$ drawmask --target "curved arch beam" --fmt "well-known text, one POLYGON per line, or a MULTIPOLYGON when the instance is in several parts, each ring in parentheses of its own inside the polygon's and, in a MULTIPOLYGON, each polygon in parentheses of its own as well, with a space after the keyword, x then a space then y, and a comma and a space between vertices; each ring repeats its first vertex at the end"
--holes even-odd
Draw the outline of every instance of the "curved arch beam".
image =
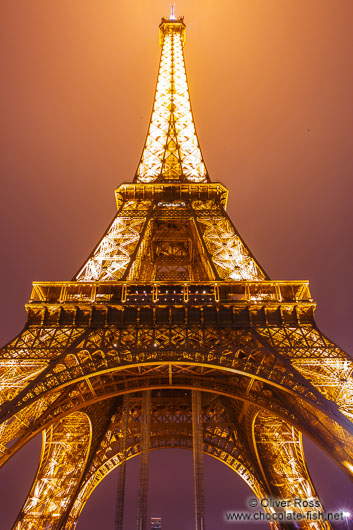
MULTIPOLYGON (((300 522, 300 528, 308 530, 327 530, 332 528, 329 522, 312 520, 307 512, 318 511, 323 512, 324 510, 313 484, 306 466, 301 434, 295 427, 291 426, 279 417, 259 410, 254 414, 252 425, 252 438, 258 462, 262 470, 262 474, 272 498, 289 500, 291 509, 293 506, 293 499, 297 498, 311 502, 312 506, 300 506, 295 510, 300 512, 306 519, 300 522)), ((278 509, 283 512, 283 507, 278 509)), ((271 511, 276 511, 273 507, 271 511)))
POLYGON ((91 440, 91 423, 87 415, 82 412, 75 412, 63 418, 43 432, 43 441, 41 458, 37 474, 25 503, 14 525, 12 530, 35 530, 59 529, 61 525, 61 520, 70 506, 70 502, 76 493, 85 465, 89 452, 91 440))
MULTIPOLYGON (((324 408, 297 395, 269 385, 250 377, 228 371, 222 372, 215 370, 212 378, 210 371, 196 364, 182 365, 168 365, 145 366, 143 371, 128 369, 123 373, 118 371, 90 378, 88 384, 83 380, 69 388, 54 402, 30 428, 24 429, 21 437, 12 446, 7 455, 3 459, 3 463, 33 436, 61 417, 74 410, 78 410, 90 404, 115 396, 147 389, 177 388, 188 389, 197 388, 201 390, 250 402, 278 415, 305 433, 323 448, 341 467, 351 478, 353 466, 353 445, 351 432, 343 429, 339 423, 328 415, 324 408), (171 374, 171 367, 176 369, 171 374)), ((344 422, 350 422, 343 417, 344 422)))
MULTIPOLYGON (((242 430, 237 424, 234 412, 227 404, 228 400, 218 397, 213 398, 209 396, 203 402, 202 412, 203 432, 203 452, 219 460, 227 465, 245 481, 255 494, 261 497, 268 494, 260 471, 249 450, 248 445, 243 437, 242 430)), ((121 421, 122 414, 121 410, 114 416, 95 458, 90 467, 71 511, 65 528, 70 529, 77 520, 85 504, 94 490, 105 477, 124 462, 142 453, 141 438, 141 397, 132 397, 128 426, 128 437, 126 450, 122 449, 121 434, 122 430, 121 421)), ((168 393, 164 392, 162 396, 155 396, 152 400, 152 421, 154 428, 151 434, 151 450, 170 448, 181 448, 192 449, 193 442, 192 433, 192 417, 189 391, 186 398, 183 392, 168 399, 168 393)))
POLYGON ((265 339, 251 330, 236 330, 230 329, 220 330, 197 328, 172 330, 161 326, 155 330, 128 328, 120 329, 116 328, 105 330, 92 330, 76 341, 76 345, 71 345, 68 352, 54 361, 14 399, 2 405, 0 409, 0 419, 3 420, 44 393, 70 385, 77 381, 89 378, 97 374, 139 366, 143 363, 191 363, 195 363, 210 368, 245 374, 298 393, 325 405, 334 414, 338 410, 334 403, 329 403, 299 372, 294 369, 286 358, 277 354, 275 350, 265 343, 265 339))

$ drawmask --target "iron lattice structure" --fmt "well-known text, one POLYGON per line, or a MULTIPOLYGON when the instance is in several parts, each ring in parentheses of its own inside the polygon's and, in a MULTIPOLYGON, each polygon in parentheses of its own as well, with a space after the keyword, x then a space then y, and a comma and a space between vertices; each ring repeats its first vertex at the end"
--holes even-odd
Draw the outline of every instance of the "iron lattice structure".
MULTIPOLYGON (((271 281, 245 244, 226 213, 227 189, 221 184, 210 181, 195 132, 183 56, 185 29, 183 19, 171 17, 160 24, 161 60, 152 116, 141 160, 132 183, 124 183, 116 189, 117 215, 92 253, 71 282, 35 282, 27 309, 28 319, 23 331, 1 350, 1 394, 0 459, 2 465, 39 432, 43 433, 42 454, 37 474, 13 528, 23 530, 72 529, 94 488, 112 471, 120 466, 118 486, 123 489, 126 460, 142 453, 140 520, 146 519, 147 453, 152 449, 181 447, 194 449, 195 477, 199 529, 203 526, 202 453, 210 455, 232 468, 249 486, 257 497, 318 499, 304 460, 302 432, 327 452, 348 475, 353 476, 353 399, 352 358, 320 332, 314 321, 314 305, 307 282, 271 281)), ((301 521, 300 528, 321 529, 330 527, 321 521, 301 521)), ((124 494, 119 491, 117 508, 121 510, 124 494)))

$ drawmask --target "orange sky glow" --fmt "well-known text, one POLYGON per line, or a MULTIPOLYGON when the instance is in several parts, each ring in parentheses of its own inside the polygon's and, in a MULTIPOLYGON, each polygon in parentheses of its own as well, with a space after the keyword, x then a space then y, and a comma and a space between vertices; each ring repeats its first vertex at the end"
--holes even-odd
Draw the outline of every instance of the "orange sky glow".
MULTIPOLYGON (((353 136, 353 60, 353 0, 183 0, 176 2, 176 16, 184 15, 187 31, 185 54, 192 105, 202 151, 211 179, 225 184, 230 190, 228 212, 244 240, 273 280, 309 279, 313 297, 318 303, 317 320, 323 332, 349 352, 353 352, 352 318, 353 136)), ((139 162, 151 112, 159 59, 158 27, 161 17, 169 14, 169 2, 158 0, 2 0, 0 7, 0 86, 1 246, 0 279, 2 292, 0 338, 3 345, 22 329, 25 318, 24 307, 33 280, 70 280, 103 233, 115 211, 114 189, 122 182, 132 180, 139 162)), ((162 513, 168 530, 192 529, 191 455, 176 454, 173 486, 164 472, 169 463, 164 454, 154 456, 151 501, 156 516, 162 513)), ((209 530, 230 527, 221 521, 224 509, 245 508, 250 493, 232 473, 214 461, 206 468, 209 530)), ((40 443, 36 440, 0 472, 0 483, 7 491, 0 501, 1 518, 5 517, 4 530, 10 528, 35 472, 40 443), (23 483, 18 487, 18 472, 23 472, 23 483)), ((309 466, 327 508, 335 508, 353 497, 353 486, 332 463, 308 443, 309 466)), ((84 511, 78 530, 92 530, 99 520, 102 528, 113 528, 114 502, 114 477, 109 477, 84 511)), ((128 486, 127 500, 133 528, 136 463, 131 463, 131 480, 128 486)))

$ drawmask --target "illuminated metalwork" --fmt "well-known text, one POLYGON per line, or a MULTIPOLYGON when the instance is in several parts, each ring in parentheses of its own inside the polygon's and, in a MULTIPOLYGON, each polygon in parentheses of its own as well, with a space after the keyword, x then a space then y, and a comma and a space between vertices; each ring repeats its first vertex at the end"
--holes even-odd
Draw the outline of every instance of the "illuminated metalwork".
MULTIPOLYGON (((261 412, 254 414, 253 425, 254 444, 261 469, 268 488, 272 492, 273 498, 287 500, 295 498, 305 500, 305 505, 297 505, 297 511, 302 513, 303 517, 302 528, 311 529, 319 528, 323 530, 328 527, 324 520, 310 521, 310 512, 316 511, 324 513, 324 508, 317 496, 305 463, 302 442, 301 433, 277 416, 261 412)), ((275 508, 269 507, 269 511, 276 512, 275 508)))
POLYGON ((196 133, 192 114, 183 53, 183 47, 185 40, 185 27, 183 19, 175 19, 163 20, 160 26, 160 41, 162 50, 156 92, 151 121, 145 145, 139 166, 135 177, 137 182, 149 183, 158 180, 182 180, 192 182, 204 182, 208 180, 205 165, 203 161, 196 133))
MULTIPOLYGON (((185 24, 174 16, 160 24, 162 54, 153 113, 143 154, 133 183, 123 184, 116 190, 117 214, 95 250, 71 282, 35 282, 28 306, 25 330, 0 350, 0 465, 4 464, 36 434, 43 431, 43 450, 37 476, 14 526, 15 530, 31 528, 72 530, 95 487, 113 470, 119 468, 116 527, 122 529, 126 460, 142 455, 139 524, 146 525, 148 453, 151 449, 181 447, 195 448, 197 520, 202 521, 203 505, 201 452, 213 456, 239 474, 257 496, 318 499, 305 464, 301 433, 307 434, 353 478, 353 397, 352 358, 320 332, 314 320, 315 304, 311 298, 308 282, 271 281, 244 243, 225 212, 228 192, 222 184, 210 182, 202 159, 192 117, 183 57, 185 24)), ((330 529, 329 522, 303 521, 299 525, 306 530, 330 529)), ((273 523, 276 530, 282 525, 273 523)))
POLYGON ((216 269, 218 276, 222 279, 227 279, 240 281, 247 280, 266 280, 265 273, 264 273, 244 245, 232 224, 220 206, 214 205, 208 205, 211 211, 205 208, 205 204, 200 204, 196 201, 194 206, 198 225, 208 252, 216 269))
POLYGON ((194 478, 194 494, 195 516, 195 530, 205 530, 205 503, 204 480, 203 446, 203 433, 202 410, 202 401, 201 392, 197 390, 192 390, 192 420, 193 442, 193 456, 194 478))
POLYGON ((131 257, 140 239, 141 234, 145 225, 150 205, 148 201, 138 204, 132 200, 124 204, 106 233, 92 255, 82 269, 77 275, 76 279, 80 281, 114 280, 118 280, 122 278, 127 267, 131 260, 131 257))
POLYGON ((143 392, 141 415, 141 448, 142 450, 140 458, 139 478, 138 495, 138 499, 137 522, 136 526, 137 530, 148 530, 148 521, 147 517, 148 511, 148 493, 149 471, 150 431, 151 433, 151 391, 149 390, 143 392))
POLYGON ((70 500, 77 487, 79 479, 82 475, 90 443, 90 423, 88 417, 83 412, 74 412, 61 420, 44 432, 41 460, 34 484, 14 526, 15 530, 34 530, 47 530, 49 520, 60 522, 61 518, 70 507, 70 500))
POLYGON ((130 407, 130 402, 129 395, 125 394, 123 397, 123 401, 120 436, 119 435, 121 451, 121 463, 118 469, 117 494, 116 510, 115 529, 118 530, 123 530, 124 514, 125 489, 126 477, 126 464, 127 460, 126 455, 127 448, 128 430, 130 407))

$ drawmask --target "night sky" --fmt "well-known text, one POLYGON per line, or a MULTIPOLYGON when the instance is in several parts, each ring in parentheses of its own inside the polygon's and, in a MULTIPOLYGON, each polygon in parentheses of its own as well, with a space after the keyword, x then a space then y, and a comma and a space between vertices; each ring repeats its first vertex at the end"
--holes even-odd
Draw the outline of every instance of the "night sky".
MULTIPOLYGON (((222 181, 230 190, 228 211, 240 233, 271 278, 281 280, 309 279, 313 298, 318 302, 317 321, 324 333, 349 352, 353 352, 352 315, 353 296, 352 281, 353 70, 353 1, 347 0, 186 0, 177 2, 176 15, 184 15, 187 27, 186 62, 194 114, 203 153, 212 181, 222 181)), ((161 17, 169 14, 169 2, 157 0, 1 0, 0 10, 1 222, 1 312, 0 341, 3 345, 20 331, 25 321, 24 303, 29 299, 32 280, 70 280, 100 237, 115 212, 114 189, 122 182, 132 180, 140 157, 150 116, 159 60, 158 27, 161 17)), ((193 530, 192 452, 174 450, 151 454, 151 515, 163 517, 163 530, 193 530)), ((35 439, 0 471, 0 530, 10 529, 32 480, 40 454, 40 439, 35 439)), ((207 457, 206 462, 208 530, 236 527, 223 522, 224 510, 244 509, 251 494, 246 485, 225 466, 207 457)), ((326 509, 353 508, 353 483, 313 444, 306 440, 308 466, 326 509)), ((77 528, 81 530, 113 529, 116 477, 113 473, 99 486, 85 508, 77 528)), ((126 530, 135 530, 137 458, 128 464, 126 530)))

